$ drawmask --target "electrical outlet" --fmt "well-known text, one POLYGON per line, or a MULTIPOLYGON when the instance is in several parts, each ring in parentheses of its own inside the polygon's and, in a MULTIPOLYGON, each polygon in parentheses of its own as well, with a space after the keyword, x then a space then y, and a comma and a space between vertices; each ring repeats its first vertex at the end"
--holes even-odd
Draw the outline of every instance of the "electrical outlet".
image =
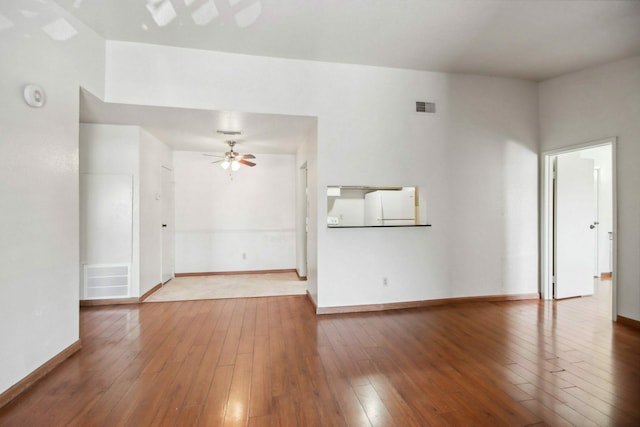
POLYGON ((247 257, 246 253, 243 252, 242 255, 242 259, 245 260, 247 259, 247 257))
POLYGON ((383 286, 387 286, 388 284, 388 279, 387 277, 383 277, 383 286))

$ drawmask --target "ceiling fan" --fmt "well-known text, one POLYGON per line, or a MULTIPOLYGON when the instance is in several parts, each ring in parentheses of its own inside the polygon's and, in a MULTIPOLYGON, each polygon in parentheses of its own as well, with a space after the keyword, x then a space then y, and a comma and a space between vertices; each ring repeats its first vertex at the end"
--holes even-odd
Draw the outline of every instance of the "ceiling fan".
POLYGON ((246 160, 247 159, 255 159, 256 157, 252 154, 241 154, 233 150, 237 141, 230 140, 225 142, 229 145, 229 151, 223 156, 216 155, 212 154, 204 154, 202 155, 213 157, 218 157, 221 159, 211 162, 214 163, 220 163, 222 168, 226 170, 230 167, 232 171, 236 171, 240 168, 240 164, 252 167, 256 165, 256 163, 246 160))

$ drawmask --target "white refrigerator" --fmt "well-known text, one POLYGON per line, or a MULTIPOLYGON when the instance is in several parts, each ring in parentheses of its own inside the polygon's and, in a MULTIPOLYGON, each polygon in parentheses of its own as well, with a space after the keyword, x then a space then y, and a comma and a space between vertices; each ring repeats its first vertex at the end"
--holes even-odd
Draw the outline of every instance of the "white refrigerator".
POLYGON ((404 190, 378 190, 365 194, 365 226, 385 226, 416 225, 416 195, 415 188, 411 188, 404 190))

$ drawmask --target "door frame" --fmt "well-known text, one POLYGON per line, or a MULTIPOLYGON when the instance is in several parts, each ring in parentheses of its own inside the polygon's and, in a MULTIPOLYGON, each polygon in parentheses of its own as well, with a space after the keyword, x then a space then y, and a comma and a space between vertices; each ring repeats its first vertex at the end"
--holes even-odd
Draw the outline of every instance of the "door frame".
POLYGON ((296 191, 297 193, 296 207, 297 211, 296 227, 297 231, 296 240, 296 270, 299 278, 306 280, 308 272, 308 208, 309 203, 308 198, 308 169, 306 161, 298 168, 297 185, 296 191))
POLYGON ((542 152, 540 167, 540 184, 541 188, 540 197, 540 216, 541 220, 540 229, 540 288, 541 298, 547 300, 553 299, 553 196, 553 161, 556 156, 585 149, 606 146, 611 146, 612 170, 612 229, 613 235, 611 268, 612 272, 612 320, 615 321, 617 317, 617 189, 616 154, 617 136, 572 146, 542 152))
POLYGON ((598 226, 596 230, 597 231, 596 235, 595 244, 596 247, 594 256, 595 260, 594 265, 595 268, 594 273, 597 274, 600 272, 600 261, 599 257, 600 253, 601 239, 598 237, 600 232, 599 226, 600 222, 600 169, 594 169, 595 200, 595 207, 594 220, 598 226))
POLYGON ((174 170, 170 167, 163 165, 160 166, 161 176, 161 192, 160 215, 161 223, 165 221, 164 214, 164 205, 166 198, 167 191, 171 193, 172 202, 169 207, 170 213, 170 220, 171 248, 165 248, 164 235, 164 230, 162 227, 160 232, 161 250, 160 275, 160 282, 163 286, 175 277, 175 202, 174 179, 174 170), (165 251, 171 255, 171 265, 170 278, 165 281, 164 279, 165 275, 164 262, 165 251), (165 173, 170 173, 170 188, 165 188, 165 173))

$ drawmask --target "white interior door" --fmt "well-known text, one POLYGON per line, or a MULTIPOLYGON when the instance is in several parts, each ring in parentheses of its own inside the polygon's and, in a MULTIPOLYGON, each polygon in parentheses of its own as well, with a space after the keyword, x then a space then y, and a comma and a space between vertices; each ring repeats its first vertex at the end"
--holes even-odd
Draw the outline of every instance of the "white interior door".
POLYGON ((162 166, 162 193, 161 197, 162 221, 162 282, 163 284, 172 279, 174 275, 174 246, 173 242, 174 234, 174 198, 173 175, 171 170, 162 166))
POLYGON ((580 157, 578 153, 569 153, 557 156, 556 163, 555 198, 555 278, 555 298, 566 298, 593 294, 593 255, 595 250, 594 201, 595 192, 594 183, 594 159, 585 159, 580 157))

